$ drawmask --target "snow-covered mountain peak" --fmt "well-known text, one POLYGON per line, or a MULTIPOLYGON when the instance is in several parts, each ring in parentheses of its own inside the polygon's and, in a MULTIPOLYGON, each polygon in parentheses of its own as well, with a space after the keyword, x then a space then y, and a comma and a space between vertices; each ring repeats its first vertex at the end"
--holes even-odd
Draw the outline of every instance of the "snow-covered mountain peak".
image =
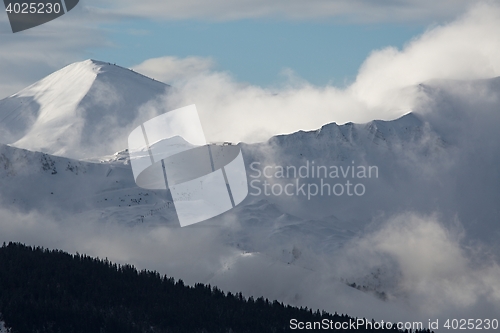
POLYGON ((76 158, 86 158, 110 154, 126 147, 126 137, 130 129, 147 119, 151 110, 146 111, 142 120, 140 110, 149 102, 153 101, 166 92, 168 85, 149 78, 128 69, 108 63, 92 60, 87 60, 69 65, 11 96, 0 101, 0 142, 21 148, 76 158))

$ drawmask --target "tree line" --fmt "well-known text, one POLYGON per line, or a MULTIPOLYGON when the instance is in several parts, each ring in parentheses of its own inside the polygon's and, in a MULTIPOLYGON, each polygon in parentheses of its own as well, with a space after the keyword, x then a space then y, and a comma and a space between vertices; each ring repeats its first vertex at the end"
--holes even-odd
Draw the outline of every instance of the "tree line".
POLYGON ((13 333, 217 333, 264 333, 293 332, 289 324, 292 318, 300 322, 316 322, 325 319, 335 322, 347 322, 357 319, 348 316, 295 307, 263 298, 246 298, 240 293, 225 292, 214 286, 199 284, 188 286, 181 281, 149 270, 140 271, 130 265, 118 265, 109 261, 78 254, 72 255, 59 250, 52 250, 15 243, 4 244, 0 249, 0 318, 13 333))

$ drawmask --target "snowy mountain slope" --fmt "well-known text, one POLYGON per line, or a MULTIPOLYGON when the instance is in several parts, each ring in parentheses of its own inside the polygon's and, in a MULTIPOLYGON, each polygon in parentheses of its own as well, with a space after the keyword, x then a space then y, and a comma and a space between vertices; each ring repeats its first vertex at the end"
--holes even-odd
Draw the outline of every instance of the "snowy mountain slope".
POLYGON ((127 69, 106 63, 93 60, 87 60, 82 62, 71 64, 13 95, 0 101, 0 142, 22 148, 68 157, 85 158, 110 154, 123 148, 126 143, 127 130, 150 118, 151 114, 146 110, 140 108, 166 92, 168 86, 127 69))
MULTIPOLYGON (((377 200, 381 189, 394 191, 393 186, 401 186, 393 173, 398 169, 401 173, 413 161, 415 152, 435 163, 438 153, 444 151, 443 144, 437 135, 430 130, 420 118, 411 113, 393 122, 375 121, 365 125, 350 124, 342 125, 330 124, 317 131, 295 133, 290 135, 274 137, 266 143, 253 145, 242 145, 248 176, 249 183, 256 180, 257 173, 262 173, 262 169, 268 165, 293 166, 297 167, 309 165, 311 171, 313 161, 318 166, 350 168, 359 165, 372 165, 377 167, 377 178, 363 180, 367 193, 361 197, 333 196, 317 196, 309 199, 301 197, 292 198, 281 195, 254 195, 257 189, 251 190, 246 202, 251 203, 263 200, 271 202, 281 208, 275 213, 267 212, 263 214, 274 219, 285 213, 307 220, 335 216, 342 216, 341 221, 349 220, 353 216, 341 214, 349 207, 363 201, 374 201, 364 209, 366 215, 363 219, 373 216, 373 209, 383 207, 383 199, 377 200), (325 204, 324 200, 336 202, 328 204, 320 210, 314 207, 325 204), (303 203, 289 206, 288 201, 296 199, 303 203), (409 147, 412 154, 408 155, 404 150, 409 147), (259 163, 257 168, 250 166, 255 162, 259 163), (392 159, 390 166, 383 161, 392 159)), ((4 197, 26 208, 41 206, 45 200, 64 200, 80 207, 96 204, 93 200, 84 199, 114 191, 139 190, 133 180, 126 150, 101 160, 97 163, 73 160, 41 153, 1 146, 0 161, 4 167, 1 173, 3 186, 1 191, 4 197), (67 198, 66 193, 75 188, 79 189, 71 198, 67 198), (25 191, 28 184, 40 184, 31 191, 25 191)), ((278 182, 294 182, 291 176, 283 179, 273 177, 267 180, 278 182)), ((308 184, 318 183, 319 177, 311 177, 300 180, 308 184)), ((325 178, 325 182, 336 183, 337 179, 325 178)), ((355 217, 359 219, 362 215, 359 209, 355 217)), ((263 188, 261 182, 254 185, 263 188)), ((262 176, 258 179, 264 181, 266 177, 262 176)), ((253 219, 258 224, 264 222, 253 219)), ((352 178, 350 171, 347 178, 352 178)))
MULTIPOLYGON (((423 116, 410 113, 394 121, 375 121, 365 124, 329 124, 316 131, 302 132, 274 137, 264 144, 242 145, 250 187, 249 194, 244 203, 221 217, 234 216, 244 234, 232 234, 230 244, 239 244, 242 250, 259 251, 278 238, 282 244, 293 238, 314 246, 314 250, 329 251, 337 247, 346 239, 366 229, 375 217, 388 216, 407 210, 418 212, 441 212, 451 219, 455 216, 466 218, 477 208, 454 201, 456 185, 467 186, 479 182, 475 175, 458 181, 452 176, 461 172, 461 163, 457 164, 456 147, 446 143, 423 116), (363 186, 363 195, 333 194, 307 196, 308 192, 296 191, 301 185, 322 187, 326 182, 332 187, 339 183, 346 190, 346 181, 363 186), (308 172, 319 167, 339 170, 334 178, 309 174, 305 179, 295 174, 276 177, 277 167, 307 168, 308 172), (283 187, 290 185, 295 191, 293 196, 264 191, 265 182, 283 187), (350 171, 372 166, 376 168, 372 177, 359 178, 350 171), (246 230, 258 231, 262 236, 247 241, 246 230), (267 178, 263 171, 267 166, 272 176, 267 178), (345 178, 341 170, 347 170, 345 178)), ((0 192, 4 202, 26 209, 51 206, 77 211, 97 210, 102 218, 117 217, 127 222, 140 221, 159 223, 158 216, 175 226, 177 222, 173 205, 161 191, 152 192, 140 189, 134 183, 126 150, 95 163, 67 159, 3 146, 0 161, 4 167, 0 174, 3 186, 0 192), (161 214, 151 214, 160 207, 164 207, 161 214)), ((480 212, 488 217, 468 231, 473 233, 490 227, 484 221, 494 219, 499 212, 495 205, 490 204, 480 212)), ((473 200, 476 194, 472 192, 461 193, 463 202, 473 200)), ((492 197, 498 196, 498 189, 493 189, 492 197)), ((494 239, 496 231, 487 236, 494 239)), ((498 177, 496 169, 491 176, 498 177)), ((218 223, 216 219, 205 224, 218 223)))
MULTIPOLYGON (((419 117, 410 114, 391 122, 372 122, 364 125, 350 124, 342 125, 330 124, 317 131, 303 132, 273 138, 266 143, 253 145, 242 145, 249 183, 253 184, 248 197, 241 205, 221 216, 202 223, 199 227, 220 228, 226 229, 225 243, 241 251, 265 253, 280 262, 297 265, 312 270, 317 264, 313 253, 321 255, 334 252, 367 227, 375 216, 394 213, 404 205, 415 204, 416 196, 405 197, 402 193, 413 193, 413 181, 422 182, 422 178, 403 182, 402 179, 413 172, 406 169, 416 156, 403 154, 405 147, 418 147, 411 151, 422 151, 418 156, 428 158, 429 163, 436 161, 436 153, 444 150, 442 142, 419 117), (264 195, 263 181, 288 184, 298 179, 255 177, 258 168, 261 172, 267 166, 303 166, 313 162, 319 165, 351 168, 354 164, 378 166, 379 178, 361 179, 367 191, 364 196, 315 196, 309 199, 305 196, 264 195), (250 166, 254 163, 260 164, 257 169, 250 166), (256 188, 260 188, 261 195, 256 195, 256 188)), ((138 188, 134 182, 126 150, 92 163, 23 150, 6 146, 0 146, 0 177, 2 184, 0 195, 4 204, 24 210, 55 210, 71 214, 89 214, 87 218, 103 223, 111 220, 134 225, 141 223, 178 228, 174 205, 168 200, 165 191, 150 191, 138 188)), ((311 177, 298 180, 306 186, 317 183, 322 179, 311 177)), ((436 198, 428 195, 421 209, 427 208, 436 198)), ((333 184, 346 180, 329 178, 324 181, 333 184)))
POLYGON ((121 160, 107 163, 92 163, 81 161, 0 145, 0 179, 1 185, 0 196, 1 206, 6 207, 24 212, 35 211, 61 216, 79 214, 90 214, 88 218, 95 221, 104 222, 111 220, 125 224, 133 225, 144 221, 145 216, 151 216, 162 210, 162 224, 176 223, 177 220, 173 206, 166 198, 166 191, 149 191, 138 188, 135 184, 129 164, 125 166, 121 160))
MULTIPOLYGON (((343 195, 334 195, 332 190, 329 195, 321 195, 321 191, 309 198, 303 193, 292 197, 285 195, 262 195, 281 207, 286 207, 288 213, 306 218, 320 218, 333 215, 342 221, 349 221, 350 228, 361 228, 375 216, 384 211, 394 211, 406 206, 424 210, 420 205, 425 205, 425 209, 432 209, 434 197, 424 196, 416 189, 421 187, 435 194, 437 185, 431 177, 436 171, 419 168, 423 165, 429 166, 442 164, 446 167, 445 161, 449 152, 440 136, 421 117, 414 114, 408 114, 391 122, 375 121, 365 124, 354 124, 350 123, 343 125, 329 124, 316 131, 296 133, 272 138, 269 142, 245 147, 248 152, 248 164, 259 160, 258 170, 248 169, 250 178, 259 176, 257 183, 262 185, 264 181, 286 185, 297 181, 294 174, 266 178, 262 170, 268 166, 274 166, 271 170, 277 171, 276 165, 283 168, 294 166, 298 168, 303 167, 310 171, 306 178, 297 175, 300 184, 312 184, 320 189, 325 182, 332 188, 338 184, 340 191, 344 190, 343 195), (358 184, 362 195, 348 195, 346 183, 349 181, 354 186, 358 184), (369 171, 372 166, 372 174, 358 174, 359 169, 369 171), (332 170, 338 170, 335 174, 331 174, 332 170), (316 173, 312 174, 313 168, 316 173)), ((257 193, 257 189, 250 192, 257 193)))
MULTIPOLYGON (((443 149, 439 139, 421 141, 426 125, 416 116, 410 114, 392 122, 374 122, 363 125, 348 124, 340 126, 335 124, 324 125, 320 130, 275 137, 263 144, 251 145, 242 145, 249 183, 256 180, 254 170, 250 165, 256 161, 261 169, 268 165, 301 166, 315 161, 316 165, 352 167, 353 163, 376 165, 380 171, 379 178, 363 180, 368 192, 362 197, 315 196, 309 200, 303 196, 291 197, 280 195, 255 195, 255 187, 242 205, 218 218, 207 221, 202 224, 219 228, 225 220, 235 218, 228 233, 227 243, 243 251, 266 252, 284 262, 298 261, 290 254, 294 247, 308 247, 314 252, 328 253, 334 250, 365 228, 373 216, 383 210, 392 211, 389 207, 400 196, 394 182, 383 177, 395 171, 394 166, 388 171, 382 163, 384 159, 391 159, 401 164, 399 171, 407 165, 405 155, 398 156, 403 146, 414 145, 425 151, 443 149), (386 196, 379 198, 381 192, 387 192, 386 196)), ((3 203, 26 211, 36 209, 60 210, 69 213, 93 212, 92 217, 103 223, 111 219, 134 224, 140 222, 178 227, 174 206, 167 198, 165 191, 150 191, 138 188, 134 182, 126 151, 93 162, 79 161, 2 145, 0 149, 0 177, 2 184, 0 193, 3 203)), ((260 176, 259 180, 293 183, 294 179, 267 179, 260 176)), ((318 178, 299 179, 306 185, 318 183, 318 178)), ((252 184, 264 191, 263 182, 252 184)), ((310 259, 304 261, 303 265, 311 267, 310 259)), ((325 179, 332 184, 338 179, 325 179)), ((396 184, 404 189, 406 184, 396 184)))

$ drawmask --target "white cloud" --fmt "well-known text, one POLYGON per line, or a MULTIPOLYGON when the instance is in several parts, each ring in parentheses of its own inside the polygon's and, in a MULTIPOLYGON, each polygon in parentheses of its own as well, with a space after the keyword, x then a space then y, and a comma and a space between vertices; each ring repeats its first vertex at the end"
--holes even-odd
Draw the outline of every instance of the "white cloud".
POLYGON ((133 67, 133 69, 145 75, 166 83, 174 82, 182 80, 188 80, 193 77, 207 72, 214 67, 214 62, 210 59, 199 57, 189 57, 180 59, 180 58, 169 56, 164 57, 149 59, 140 64, 133 67))
POLYGON ((433 27, 420 36, 411 41, 401 50, 391 47, 373 52, 362 65, 354 83, 345 89, 332 86, 317 87, 292 76, 280 87, 266 88, 237 82, 229 74, 220 72, 207 72, 211 60, 162 58, 150 60, 138 66, 145 68, 150 76, 172 78, 179 80, 173 83, 176 88, 164 101, 171 109, 194 103, 198 107, 208 141, 254 142, 264 140, 272 135, 319 128, 326 123, 365 122, 375 119, 394 119, 416 107, 419 101, 418 84, 434 79, 473 79, 500 76, 500 40, 496 34, 500 29, 500 6, 480 5, 449 24, 433 27), (188 68, 185 80, 181 80, 176 66, 188 68), (164 68, 160 68, 162 61, 166 64, 164 68))
POLYGON ((391 47, 372 53, 360 68, 356 81, 352 88, 356 95, 365 101, 368 106, 379 106, 385 104, 388 98, 387 93, 401 88, 418 84, 433 79, 473 79, 494 77, 500 75, 500 58, 496 55, 500 54, 500 41, 497 37, 496 31, 500 30, 500 7, 496 6, 481 5, 476 7, 451 23, 433 28, 427 31, 421 36, 408 43, 401 51, 391 47))
MULTIPOLYGON (((474 3, 482 2, 479 0, 448 0, 442 1, 420 0, 388 0, 380 1, 358 0, 311 0, 307 1, 297 0, 277 0, 273 1, 257 0, 217 0, 208 2, 200 0, 172 1, 161 1, 147 0, 139 2, 129 0, 109 1, 103 2, 107 9, 111 12, 150 18, 185 19, 197 18, 213 20, 229 20, 270 17, 282 17, 290 19, 299 19, 338 18, 345 21, 368 22, 390 21, 395 22, 423 21, 428 22, 433 20, 453 17, 474 3)), ((95 4, 103 7, 102 3, 95 4)))
POLYGON ((406 299, 418 313, 430 316, 443 318, 443 313, 453 312, 460 313, 475 312, 486 304, 490 307, 500 304, 500 265, 492 260, 479 248, 475 249, 464 241, 464 235, 461 228, 446 227, 434 216, 422 216, 409 213, 394 217, 381 225, 377 230, 351 242, 340 256, 342 258, 337 266, 344 276, 361 285, 374 286, 388 293, 391 298, 406 299), (391 281, 376 280, 389 276, 398 278, 391 281), (369 275, 376 271, 377 275, 369 275))

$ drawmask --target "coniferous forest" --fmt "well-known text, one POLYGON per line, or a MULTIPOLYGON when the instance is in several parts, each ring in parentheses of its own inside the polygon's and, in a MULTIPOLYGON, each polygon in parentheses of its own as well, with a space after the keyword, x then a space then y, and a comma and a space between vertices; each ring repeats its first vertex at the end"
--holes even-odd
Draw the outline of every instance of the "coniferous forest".
MULTIPOLYGON (((181 281, 149 271, 139 271, 129 265, 121 265, 83 255, 71 255, 62 251, 34 248, 17 243, 10 243, 0 248, 0 316, 12 333, 103 333, 208 332, 239 333, 292 332, 289 321, 293 318, 303 322, 316 322, 325 319, 341 322, 357 319, 346 316, 293 307, 262 298, 245 298, 240 294, 225 293, 216 287, 200 284, 188 287, 181 281)), ((309 332, 325 332, 325 330, 303 330, 309 332)), ((355 330, 367 333, 371 330, 355 330)))

